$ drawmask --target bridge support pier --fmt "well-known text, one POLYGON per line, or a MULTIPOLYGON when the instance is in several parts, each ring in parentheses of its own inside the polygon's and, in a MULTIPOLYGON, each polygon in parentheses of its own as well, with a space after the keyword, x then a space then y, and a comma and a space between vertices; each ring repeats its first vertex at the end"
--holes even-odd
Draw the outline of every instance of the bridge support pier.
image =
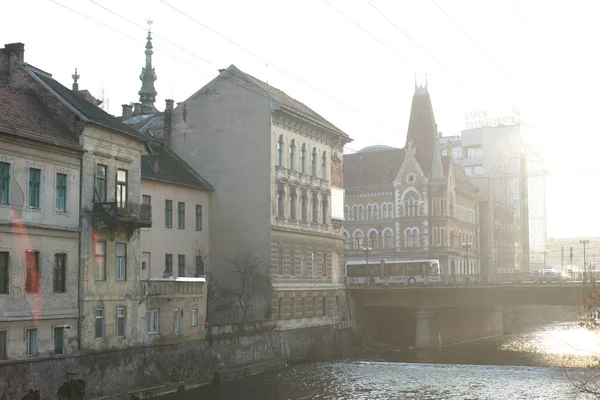
POLYGON ((441 347, 453 344, 496 336, 503 334, 503 318, 501 306, 493 307, 462 308, 448 309, 438 309, 418 310, 416 314, 416 347, 420 349, 441 347))

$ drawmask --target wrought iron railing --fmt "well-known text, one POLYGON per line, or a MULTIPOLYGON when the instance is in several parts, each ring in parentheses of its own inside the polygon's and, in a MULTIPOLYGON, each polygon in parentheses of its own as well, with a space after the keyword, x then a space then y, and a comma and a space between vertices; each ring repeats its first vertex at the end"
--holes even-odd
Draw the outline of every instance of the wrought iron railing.
POLYGON ((131 222, 136 223, 141 226, 151 226, 152 220, 152 210, 150 205, 132 202, 122 203, 118 203, 115 201, 110 202, 95 202, 92 211, 93 218, 95 221, 112 222, 131 222))

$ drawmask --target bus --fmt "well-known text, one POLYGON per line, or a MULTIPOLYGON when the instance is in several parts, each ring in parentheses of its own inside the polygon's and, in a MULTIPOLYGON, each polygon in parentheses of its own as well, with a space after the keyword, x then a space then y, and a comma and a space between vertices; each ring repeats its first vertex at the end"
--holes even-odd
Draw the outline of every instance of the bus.
POLYGON ((350 261, 345 264, 346 282, 349 285, 385 285, 406 284, 404 285, 440 283, 440 271, 439 260, 435 259, 424 259, 422 260, 391 260, 371 261, 368 263, 361 261, 350 261))

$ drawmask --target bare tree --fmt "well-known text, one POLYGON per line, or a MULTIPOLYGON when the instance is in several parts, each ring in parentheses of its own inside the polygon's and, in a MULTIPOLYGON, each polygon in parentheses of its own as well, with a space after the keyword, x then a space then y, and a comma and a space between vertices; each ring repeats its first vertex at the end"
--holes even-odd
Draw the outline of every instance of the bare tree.
MULTIPOLYGON (((600 290, 594 285, 588 288, 584 288, 572 299, 571 304, 575 311, 575 317, 580 327, 596 333, 600 334, 600 290)), ((596 364, 583 369, 566 369, 565 374, 573 390, 573 399, 582 398, 588 399, 593 398, 600 399, 600 359, 596 356, 597 360, 596 364)))
POLYGON ((264 256, 256 252, 246 250, 238 252, 236 255, 228 260, 230 267, 228 275, 228 293, 233 299, 238 308, 241 321, 246 321, 252 314, 252 312, 261 297, 270 297, 271 288, 270 277, 270 264, 264 256))

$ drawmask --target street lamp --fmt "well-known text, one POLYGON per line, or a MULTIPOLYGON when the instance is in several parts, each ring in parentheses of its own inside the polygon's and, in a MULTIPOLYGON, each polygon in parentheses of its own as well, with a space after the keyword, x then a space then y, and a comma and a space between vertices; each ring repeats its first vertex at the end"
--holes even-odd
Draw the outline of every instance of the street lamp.
POLYGON ((543 264, 545 270, 546 268, 546 261, 548 253, 548 252, 549 251, 545 250, 541 252, 543 254, 544 258, 544 262, 543 264))
POLYGON ((580 239, 579 241, 583 246, 584 266, 583 264, 584 270, 584 274, 583 272, 584 278, 583 277, 584 285, 587 281, 587 269, 586 250, 586 244, 589 244, 589 239, 580 239))

